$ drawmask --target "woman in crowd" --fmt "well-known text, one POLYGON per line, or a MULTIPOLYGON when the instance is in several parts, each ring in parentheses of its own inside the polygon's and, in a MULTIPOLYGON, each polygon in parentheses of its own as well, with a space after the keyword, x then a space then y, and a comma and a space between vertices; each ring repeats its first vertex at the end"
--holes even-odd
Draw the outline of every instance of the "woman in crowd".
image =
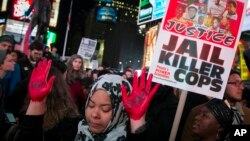
POLYGON ((96 83, 94 83, 87 99, 85 110, 85 114, 86 118, 81 121, 78 126, 78 132, 75 140, 86 141, 93 140, 110 141, 121 140, 125 140, 127 134, 126 130, 127 130, 126 126, 128 119, 127 115, 123 107, 122 101, 121 86, 122 84, 126 86, 126 91, 131 93, 131 87, 128 81, 127 81, 120 76, 111 74, 107 74, 99 77, 96 83))
POLYGON ((19 130, 15 136, 13 140, 41 140, 46 141, 51 140, 55 141, 59 140, 63 140, 67 141, 74 140, 77 129, 77 124, 81 119, 80 115, 77 110, 76 106, 73 102, 71 97, 66 83, 63 77, 61 72, 57 69, 51 66, 51 61, 44 60, 38 63, 38 67, 33 70, 29 83, 28 88, 29 95, 30 99, 28 99, 23 109, 26 114, 22 117, 20 117, 20 121, 19 130), (50 78, 47 84, 46 78, 50 78))
POLYGON ((81 112, 82 114, 81 107, 85 106, 86 98, 88 96, 84 95, 82 87, 80 82, 84 77, 83 59, 80 55, 74 54, 76 55, 72 55, 70 59, 68 61, 66 65, 67 65, 66 81, 68 85, 69 86, 71 91, 70 90, 73 100, 77 106, 80 113, 81 112))
POLYGON ((200 110, 198 115, 195 116, 195 121, 193 127, 193 133, 197 136, 200 141, 222 141, 229 140, 229 128, 232 123, 232 120, 233 114, 229 107, 224 103, 224 101, 217 99, 212 99, 203 105, 200 110))

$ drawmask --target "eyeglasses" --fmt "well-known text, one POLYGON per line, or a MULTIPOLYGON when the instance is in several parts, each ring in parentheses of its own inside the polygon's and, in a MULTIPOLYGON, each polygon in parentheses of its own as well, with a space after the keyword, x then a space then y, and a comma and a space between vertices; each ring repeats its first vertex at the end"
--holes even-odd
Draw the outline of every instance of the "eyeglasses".
POLYGON ((237 87, 242 87, 240 86, 244 87, 245 86, 243 81, 231 81, 233 82, 229 82, 226 84, 231 84, 237 87))

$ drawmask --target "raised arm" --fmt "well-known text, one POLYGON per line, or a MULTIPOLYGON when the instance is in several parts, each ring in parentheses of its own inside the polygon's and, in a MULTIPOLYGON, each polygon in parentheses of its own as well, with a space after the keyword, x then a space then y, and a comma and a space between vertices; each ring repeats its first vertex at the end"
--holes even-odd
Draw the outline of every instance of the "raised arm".
POLYGON ((133 83, 133 89, 131 94, 127 94, 125 86, 122 86, 122 100, 125 108, 129 115, 131 123, 131 133, 135 133, 137 129, 144 125, 146 123, 145 118, 146 113, 150 102, 160 85, 158 84, 157 84, 151 89, 152 80, 153 76, 152 74, 149 74, 148 80, 146 80, 146 70, 143 70, 140 78, 140 82, 138 82, 138 75, 136 71, 134 76, 133 83))
POLYGON ((49 94, 53 85, 55 77, 54 76, 50 77, 48 83, 47 80, 48 74, 50 70, 51 66, 51 60, 47 61, 47 59, 42 60, 44 61, 40 61, 38 65, 32 72, 28 87, 28 91, 31 99, 29 106, 26 112, 26 115, 43 115, 45 111, 45 103, 47 95, 49 94))

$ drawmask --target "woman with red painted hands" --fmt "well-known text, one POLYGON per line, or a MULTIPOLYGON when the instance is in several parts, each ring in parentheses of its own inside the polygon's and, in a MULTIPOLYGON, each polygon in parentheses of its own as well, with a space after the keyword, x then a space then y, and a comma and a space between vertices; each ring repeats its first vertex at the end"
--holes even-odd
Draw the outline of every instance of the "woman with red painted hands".
POLYGON ((93 85, 87 99, 85 110, 85 117, 78 125, 78 131, 76 136, 75 141, 122 141, 129 140, 127 141, 138 140, 132 134, 145 123, 145 113, 147 109, 149 102, 153 96, 157 88, 157 85, 150 93, 150 87, 152 79, 152 75, 151 74, 145 88, 145 71, 143 71, 139 87, 137 84, 138 81, 136 73, 135 76, 133 86, 134 89, 131 92, 131 87, 128 81, 120 76, 111 74, 101 75, 93 85), (129 112, 131 123, 131 135, 127 130, 127 125, 128 117, 126 112, 123 107, 129 112))
POLYGON ((22 117, 20 117, 20 121, 19 125, 18 130, 14 136, 14 141, 59 141, 69 141, 74 140, 77 130, 77 125, 80 119, 76 106, 71 99, 69 91, 66 83, 63 79, 62 73, 51 65, 51 60, 47 61, 46 59, 40 61, 38 65, 32 72, 28 87, 29 98, 28 101, 27 106, 24 106, 25 115, 22 117))
POLYGON ((46 112, 47 103, 49 96, 48 94, 52 88, 53 82, 58 77, 50 76, 47 84, 47 77, 51 62, 43 61, 43 63, 38 65, 32 73, 31 80, 29 86, 29 91, 31 99, 28 109, 26 113, 26 117, 21 124, 20 130, 15 140, 34 140, 39 141, 46 140, 90 141, 94 141, 98 140, 103 141, 109 141, 138 140, 132 135, 145 125, 145 116, 149 103, 153 96, 159 85, 157 85, 150 91, 152 79, 152 75, 150 75, 145 87, 145 71, 143 71, 139 86, 137 85, 138 81, 137 74, 135 74, 134 82, 133 85, 134 89, 131 93, 131 87, 128 81, 117 75, 104 75, 98 78, 98 79, 93 86, 87 99, 85 117, 79 124, 77 129, 77 123, 66 129, 65 132, 56 132, 61 136, 70 135, 75 135, 75 139, 71 139, 63 137, 59 139, 46 138, 42 126, 43 120, 41 119, 46 112), (123 106, 123 102, 130 116, 131 136, 127 137, 127 130, 126 125, 128 118, 123 106), (121 97, 123 92, 123 98, 121 97), (78 129, 78 132, 74 131, 78 129), (46 68, 45 70, 41 68, 46 68))
POLYGON ((125 109, 128 113, 130 118, 130 131, 131 133, 128 138, 130 140, 144 140, 143 137, 144 137, 141 133, 145 132, 146 126, 146 122, 145 118, 150 102, 158 89, 160 86, 160 84, 157 84, 151 89, 153 75, 149 73, 148 80, 146 80, 146 70, 143 70, 141 76, 140 75, 140 80, 138 83, 138 76, 137 71, 134 75, 133 82, 133 87, 131 95, 127 93, 126 90, 125 86, 122 86, 122 99, 125 109))

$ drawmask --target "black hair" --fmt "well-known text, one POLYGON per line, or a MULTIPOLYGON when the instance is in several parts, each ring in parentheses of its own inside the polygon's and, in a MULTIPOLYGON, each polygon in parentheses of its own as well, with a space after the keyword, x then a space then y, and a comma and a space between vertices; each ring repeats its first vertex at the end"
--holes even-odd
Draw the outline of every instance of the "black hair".
POLYGON ((228 3, 228 4, 232 4, 236 9, 237 5, 236 2, 233 0, 229 0, 228 3))
POLYGON ((18 57, 17 61, 18 60, 26 56, 24 53, 18 50, 14 50, 13 52, 17 54, 17 59, 18 57))
POLYGON ((192 8, 196 10, 197 11, 199 10, 197 8, 193 6, 189 6, 188 9, 188 10, 192 8))
POLYGON ((51 61, 53 61, 52 64, 54 67, 55 67, 63 74, 66 72, 67 68, 66 64, 60 61, 53 60, 51 61))
POLYGON ((41 42, 37 40, 36 40, 30 44, 29 49, 32 50, 37 49, 35 50, 43 51, 44 44, 41 42))
POLYGON ((4 35, 0 36, 0 42, 8 42, 12 45, 11 50, 15 49, 14 48, 14 44, 15 46, 16 42, 13 35, 4 35))

